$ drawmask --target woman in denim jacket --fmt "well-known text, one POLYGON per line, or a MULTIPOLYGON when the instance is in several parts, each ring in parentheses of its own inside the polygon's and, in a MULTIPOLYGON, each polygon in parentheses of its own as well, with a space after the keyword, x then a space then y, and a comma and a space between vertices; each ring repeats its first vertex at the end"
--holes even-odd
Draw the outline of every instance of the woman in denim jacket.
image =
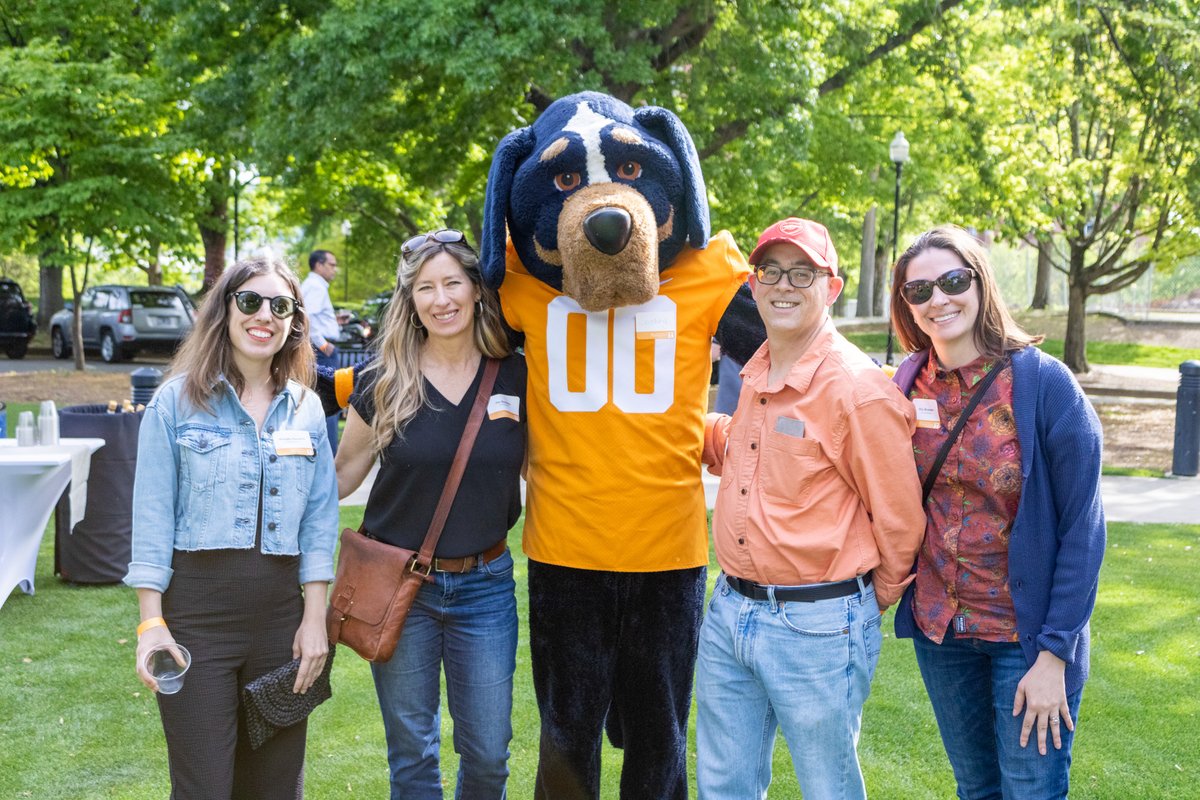
POLYGON ((145 666, 150 650, 179 643, 191 651, 192 663, 179 694, 157 696, 167 742, 173 798, 293 798, 301 795, 306 724, 289 727, 254 751, 239 721, 239 695, 244 684, 298 657, 302 661, 293 691, 305 693, 321 672, 328 653, 324 621, 327 582, 331 580, 338 511, 333 464, 320 402, 306 387, 312 381, 313 361, 297 278, 279 259, 266 257, 239 261, 213 286, 172 366, 173 377, 158 390, 141 423, 134 500, 132 559, 124 582, 137 589, 140 614, 136 672, 155 693, 159 686, 145 666))

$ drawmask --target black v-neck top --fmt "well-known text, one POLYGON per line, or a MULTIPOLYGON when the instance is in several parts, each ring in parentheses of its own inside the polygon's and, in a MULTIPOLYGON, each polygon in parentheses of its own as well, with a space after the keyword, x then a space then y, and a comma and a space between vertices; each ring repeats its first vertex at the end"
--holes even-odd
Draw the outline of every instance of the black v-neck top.
MULTIPOLYGON (((372 536, 404 548, 419 549, 433 516, 480 383, 486 361, 482 358, 473 382, 457 405, 445 399, 427 379, 424 384, 430 402, 407 423, 403 440, 394 439, 382 453, 379 473, 368 497, 363 526, 372 536)), ((520 516, 521 507, 519 477, 525 454, 526 428, 526 367, 523 356, 513 354, 502 360, 491 396, 493 407, 502 403, 498 396, 516 397, 519 420, 497 413, 486 413, 435 553, 436 557, 455 558, 482 553, 504 537, 520 516)), ((374 380, 372 371, 357 385, 349 403, 368 424, 374 419, 374 380)))

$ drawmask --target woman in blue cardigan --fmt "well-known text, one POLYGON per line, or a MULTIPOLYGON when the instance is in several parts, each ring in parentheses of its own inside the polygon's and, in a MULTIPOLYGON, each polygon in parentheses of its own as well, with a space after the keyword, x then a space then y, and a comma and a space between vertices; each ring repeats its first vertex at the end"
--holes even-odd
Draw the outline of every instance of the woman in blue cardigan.
POLYGON ((1067 796, 1072 744, 1083 686, 1088 674, 1089 626, 1106 539, 1100 492, 1101 431, 1097 416, 1066 366, 1034 347, 1042 340, 1019 329, 1004 305, 984 248, 964 229, 946 225, 921 234, 895 264, 892 292, 893 321, 901 344, 912 353, 894 378, 917 407, 914 453, 923 482, 934 472, 926 503, 927 526, 914 577, 896 612, 896 635, 914 640, 917 659, 962 798, 1054 798, 1067 796), (976 392, 981 394, 938 469, 938 456, 976 392))

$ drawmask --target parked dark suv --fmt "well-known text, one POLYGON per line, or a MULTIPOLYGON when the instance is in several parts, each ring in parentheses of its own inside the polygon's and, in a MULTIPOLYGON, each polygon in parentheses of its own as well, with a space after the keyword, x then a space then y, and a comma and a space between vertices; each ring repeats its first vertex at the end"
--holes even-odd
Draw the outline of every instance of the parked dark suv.
POLYGON ((19 284, 10 279, 0 279, 0 345, 10 359, 22 359, 26 354, 29 342, 37 332, 37 323, 31 312, 31 305, 26 300, 19 284))
MULTIPOLYGON (((80 298, 82 338, 85 349, 97 349, 104 362, 113 362, 134 357, 140 349, 150 349, 171 352, 192 328, 195 307, 187 294, 180 287, 103 285, 87 289, 80 298)), ((54 357, 65 359, 71 355, 73 314, 71 303, 57 313, 50 320, 51 346, 54 357)))

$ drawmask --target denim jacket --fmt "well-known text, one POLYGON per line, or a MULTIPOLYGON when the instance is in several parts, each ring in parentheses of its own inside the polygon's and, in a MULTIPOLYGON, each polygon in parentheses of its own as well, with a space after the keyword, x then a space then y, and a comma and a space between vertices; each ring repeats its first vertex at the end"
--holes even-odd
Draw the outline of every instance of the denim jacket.
POLYGON ((138 457, 133 496, 132 559, 124 582, 130 586, 165 591, 171 580, 173 550, 250 549, 255 545, 261 487, 261 552, 276 555, 299 555, 299 583, 331 580, 338 521, 338 503, 335 473, 320 400, 293 380, 273 401, 260 433, 231 386, 222 376, 207 412, 194 407, 185 397, 183 375, 164 383, 147 407, 140 427, 138 457), (276 455, 273 434, 278 430, 304 430, 309 433, 313 455, 276 455))

